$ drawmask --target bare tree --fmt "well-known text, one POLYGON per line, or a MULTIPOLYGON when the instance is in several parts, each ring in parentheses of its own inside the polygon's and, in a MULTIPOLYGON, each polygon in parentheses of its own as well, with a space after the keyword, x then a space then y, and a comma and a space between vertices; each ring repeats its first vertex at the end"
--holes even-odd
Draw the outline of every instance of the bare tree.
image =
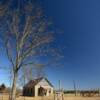
MULTIPOLYGON (((4 42, 4 46, 7 54, 8 59, 11 65, 11 67, 10 67, 13 71, 13 79, 11 95, 11 100, 15 100, 16 98, 16 84, 18 77, 19 74, 22 73, 23 73, 23 71, 21 72, 22 67, 26 66, 28 67, 31 65, 36 65, 34 58, 35 56, 39 56, 41 53, 44 53, 44 49, 43 47, 48 44, 52 42, 53 38, 53 33, 49 28, 49 24, 50 24, 46 19, 42 12, 41 8, 34 4, 37 4, 33 2, 29 2, 32 1, 32 0, 30 0, 26 2, 24 0, 24 3, 19 0, 17 1, 20 1, 16 3, 19 4, 14 7, 15 6, 11 6, 12 2, 12 1, 7 0, 11 3, 9 4, 4 4, 1 6, 0 7, 0 22, 1 20, 0 27, 0 32, 2 33, 0 36, 4 42), (43 52, 42 51, 43 49, 43 52)), ((34 1, 36 0, 33 0, 34 1)))
POLYGON ((40 78, 40 77, 45 77, 46 76, 46 74, 45 75, 44 68, 45 68, 45 64, 36 64, 36 65, 34 65, 34 66, 32 65, 32 66, 30 66, 30 68, 27 67, 24 67, 24 70, 25 70, 25 74, 22 76, 26 78, 26 81, 34 80, 33 79, 40 78), (34 67, 34 68, 33 67, 34 67))

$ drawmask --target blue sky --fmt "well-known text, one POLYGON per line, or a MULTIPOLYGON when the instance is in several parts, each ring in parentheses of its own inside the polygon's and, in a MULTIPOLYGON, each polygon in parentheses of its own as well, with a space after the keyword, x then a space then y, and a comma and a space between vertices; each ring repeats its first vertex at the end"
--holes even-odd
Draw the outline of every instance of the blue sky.
POLYGON ((63 51, 65 56, 65 59, 63 60, 64 66, 60 68, 55 68, 50 71, 50 67, 49 70, 48 69, 50 79, 54 78, 53 81, 53 83, 57 84, 57 80, 61 79, 62 81, 63 87, 65 87, 67 89, 73 89, 73 80, 77 81, 76 82, 77 87, 81 89, 99 88, 100 86, 100 79, 99 74, 100 76, 100 5, 100 1, 98 0, 44 0, 44 5, 46 14, 53 19, 53 21, 56 27, 63 30, 64 32, 63 37, 57 39, 62 40, 63 45, 66 45, 66 49, 63 51), (54 81, 55 79, 56 81, 56 82, 54 81), (52 77, 51 75, 52 72, 52 77))
MULTIPOLYGON (((61 67, 49 66, 45 69, 46 72, 49 79, 57 89, 58 87, 58 80, 61 80, 62 84, 62 87, 66 89, 72 89, 74 88, 73 84, 73 80, 75 80, 77 88, 79 89, 83 89, 100 88, 100 42, 100 0, 41 0, 41 4, 44 10, 44 12, 48 18, 52 19, 55 29, 56 30, 62 30, 63 32, 62 36, 60 37, 57 36, 56 44, 62 49, 62 45, 64 45, 66 48, 63 50, 62 51, 64 55, 64 59, 62 60, 61 61, 61 67)), ((0 83, 4 82, 8 83, 6 80, 7 77, 5 76, 8 76, 7 72, 3 72, 2 70, 0 77, 0 83)), ((0 65, 4 65, 5 63, 7 64, 6 59, 5 57, 0 55, 0 65)))

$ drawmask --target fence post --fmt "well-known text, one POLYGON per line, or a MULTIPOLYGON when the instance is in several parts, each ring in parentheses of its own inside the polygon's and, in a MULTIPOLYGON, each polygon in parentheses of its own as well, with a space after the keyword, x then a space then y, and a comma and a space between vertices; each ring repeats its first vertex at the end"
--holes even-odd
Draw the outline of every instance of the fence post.
POLYGON ((2 100, 3 100, 3 92, 2 94, 2 100))

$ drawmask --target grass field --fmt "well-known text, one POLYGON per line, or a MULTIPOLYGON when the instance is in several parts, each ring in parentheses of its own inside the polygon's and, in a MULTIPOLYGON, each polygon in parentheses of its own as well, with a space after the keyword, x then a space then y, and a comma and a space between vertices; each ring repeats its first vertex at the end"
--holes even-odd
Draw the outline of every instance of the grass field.
MULTIPOLYGON (((100 97, 86 97, 76 96, 72 96, 64 95, 64 100, 100 100, 100 97)), ((54 96, 46 97, 23 97, 21 96, 16 99, 18 100, 54 100, 54 96)), ((8 100, 8 97, 10 96, 4 95, 2 96, 0 96, 0 100, 8 100)))

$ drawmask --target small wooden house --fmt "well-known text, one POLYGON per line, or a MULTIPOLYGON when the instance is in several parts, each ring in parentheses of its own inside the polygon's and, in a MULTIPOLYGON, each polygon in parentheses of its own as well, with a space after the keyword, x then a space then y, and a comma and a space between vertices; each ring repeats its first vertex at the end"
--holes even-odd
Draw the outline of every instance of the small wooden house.
POLYGON ((47 96, 52 95, 54 90, 53 85, 46 79, 48 78, 42 78, 44 77, 32 80, 26 84, 23 88, 23 96, 47 96))

